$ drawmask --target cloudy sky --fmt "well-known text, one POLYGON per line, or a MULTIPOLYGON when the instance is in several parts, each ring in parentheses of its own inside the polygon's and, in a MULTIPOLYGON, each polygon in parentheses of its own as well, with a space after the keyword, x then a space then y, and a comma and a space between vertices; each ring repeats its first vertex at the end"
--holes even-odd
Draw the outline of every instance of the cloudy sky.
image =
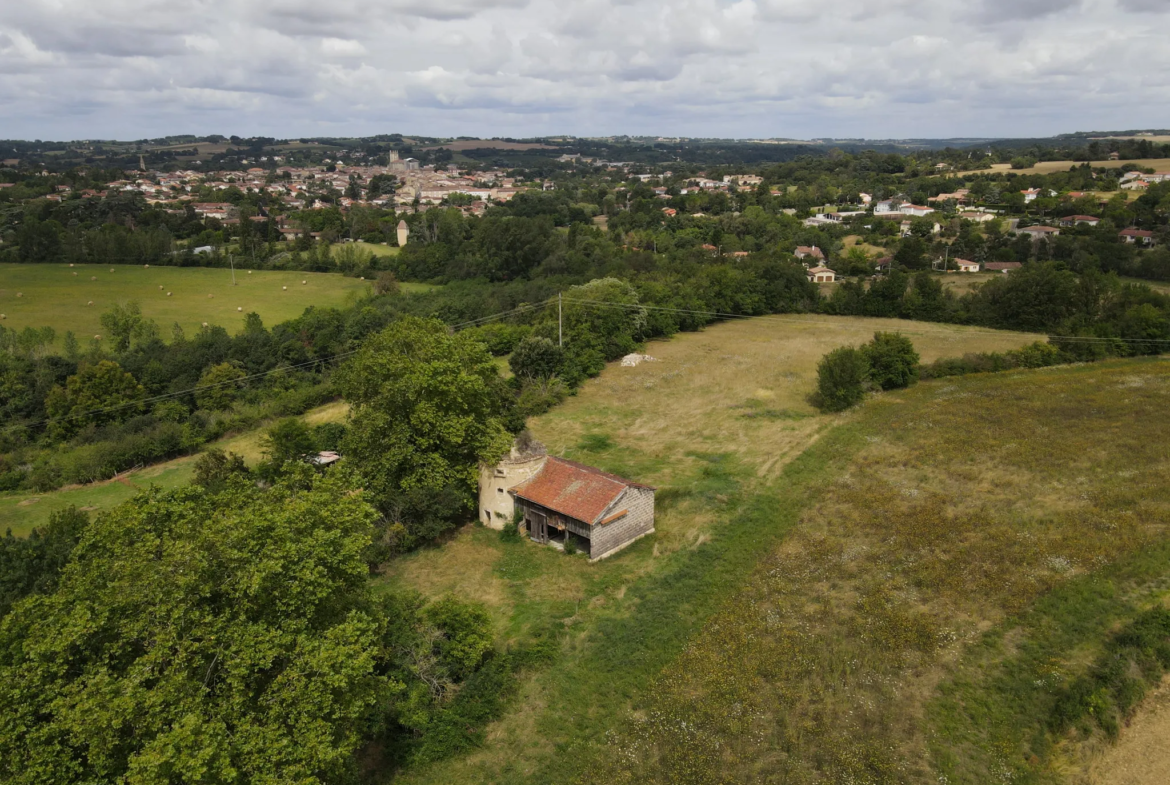
POLYGON ((293 136, 391 133, 490 136, 645 134, 738 137, 869 137, 1031 136, 1073 131, 1170 126, 1170 0, 504 0, 5 0, 0 6, 0 138, 139 138, 181 133, 293 136))

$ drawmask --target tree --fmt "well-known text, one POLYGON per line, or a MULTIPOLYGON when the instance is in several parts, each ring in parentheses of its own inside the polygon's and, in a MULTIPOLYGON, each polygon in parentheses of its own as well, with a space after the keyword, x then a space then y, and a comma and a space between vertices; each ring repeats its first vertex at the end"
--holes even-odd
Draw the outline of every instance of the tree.
POLYGON ((139 304, 133 301, 125 304, 115 304, 111 310, 102 314, 100 320, 103 328, 113 341, 113 348, 115 352, 124 352, 130 347, 131 339, 140 328, 143 321, 139 304))
POLYGON ((231 361, 209 367, 200 377, 195 395, 198 406, 203 409, 212 410, 228 409, 236 399, 239 389, 239 381, 246 376, 245 372, 231 361))
POLYGON ((366 340, 358 352, 338 373, 338 388, 352 407, 344 451, 365 478, 365 487, 382 510, 404 527, 410 541, 433 537, 473 508, 480 463, 493 463, 507 450, 510 440, 501 419, 507 394, 486 346, 467 335, 450 333, 440 321, 406 317, 366 340))
POLYGON ((547 379, 557 374, 563 359, 563 352, 559 346, 547 338, 534 336, 529 336, 518 344, 509 359, 509 366, 515 376, 527 379, 547 379))
POLYGON ((195 486, 167 492, 155 488, 100 516, 87 529, 52 594, 31 596, 18 603, 0 626, 0 771, 9 785, 113 782, 166 783, 340 782, 353 776, 353 756, 374 713, 405 686, 379 673, 379 659, 387 647, 385 617, 369 592, 368 566, 362 558, 376 513, 340 473, 315 477, 307 467, 301 475, 264 492, 238 486, 217 497, 195 486))
POLYGON ((299 418, 286 418, 273 426, 262 440, 262 450, 267 459, 261 469, 262 474, 271 477, 278 473, 288 462, 301 460, 317 451, 316 442, 312 429, 299 418))
POLYGON ((376 294, 383 295, 397 296, 400 292, 401 288, 399 283, 393 272, 389 271, 382 271, 375 280, 373 286, 376 294))
POLYGON ((55 385, 46 398, 46 411, 54 421, 50 427, 56 436, 68 436, 90 424, 100 425, 121 421, 142 412, 141 400, 145 397, 145 389, 115 361, 103 360, 95 365, 82 368, 77 375, 68 377, 64 388, 55 385))
POLYGON ((233 478, 244 478, 248 476, 249 470, 241 456, 233 452, 226 453, 219 449, 210 449, 198 458, 195 463, 192 483, 213 492, 217 492, 224 489, 233 478))
POLYGON ((917 381, 919 372, 919 356, 910 340, 899 333, 876 332, 872 341, 861 348, 868 363, 870 380, 883 390, 889 390, 907 387, 917 381))
POLYGON ((841 347, 830 352, 823 357, 818 366, 818 380, 817 389, 813 397, 817 407, 825 411, 836 412, 845 410, 860 402, 864 396, 868 382, 869 368, 864 351, 851 347, 841 347))
POLYGON ((26 538, 15 538, 9 530, 0 542, 0 620, 4 617, 16 602, 32 594, 50 594, 55 588, 60 574, 89 521, 87 514, 73 506, 51 513, 47 527, 34 529, 26 538))

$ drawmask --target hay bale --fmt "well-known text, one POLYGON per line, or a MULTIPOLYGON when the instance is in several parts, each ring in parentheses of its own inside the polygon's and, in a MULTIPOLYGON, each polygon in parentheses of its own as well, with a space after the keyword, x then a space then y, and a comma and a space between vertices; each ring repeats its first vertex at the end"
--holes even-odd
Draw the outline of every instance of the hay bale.
POLYGON ((71 263, 69 265, 70 268, 74 267, 74 265, 75 264, 71 263))
POLYGON ((287 286, 282 286, 282 290, 287 290, 287 286))
POLYGON ((94 302, 92 301, 88 301, 87 306, 93 306, 94 304, 94 302))
POLYGON ((110 270, 110 272, 115 272, 115 268, 111 267, 110 270))
POLYGON ((0 314, 0 320, 4 320, 6 319, 6 315, 4 314, 0 314))
POLYGON ((96 341, 100 341, 103 337, 99 334, 95 334, 92 338, 96 341))
POLYGON ((209 326, 208 322, 203 322, 201 326, 205 328, 209 326))
POLYGON ((159 285, 159 290, 163 290, 164 288, 164 286, 163 285, 159 285))
POLYGON ((215 296, 212 294, 208 294, 208 299, 211 299, 215 296))
POLYGON ((75 270, 72 274, 73 276, 77 276, 78 274, 75 270))
POLYGON ((250 269, 248 272, 249 275, 253 273, 252 272, 250 269))
POLYGON ((237 307, 237 311, 240 312, 242 312, 242 307, 237 307))
POLYGON ((21 298, 23 295, 22 293, 18 292, 17 291, 16 296, 17 298, 21 298))
POLYGON ((91 276, 91 281, 92 281, 96 280, 96 276, 91 276))
POLYGON ((302 280, 302 285, 303 285, 307 284, 307 280, 302 280))
POLYGON ((172 297, 172 293, 168 291, 166 296, 170 297, 171 295, 172 297))

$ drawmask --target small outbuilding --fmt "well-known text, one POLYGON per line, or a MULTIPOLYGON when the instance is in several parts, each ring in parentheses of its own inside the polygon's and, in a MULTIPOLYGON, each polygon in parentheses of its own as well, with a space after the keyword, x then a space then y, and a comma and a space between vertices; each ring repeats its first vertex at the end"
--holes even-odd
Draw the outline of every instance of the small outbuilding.
POLYGON ((481 472, 480 501, 482 521, 489 527, 501 529, 513 519, 519 519, 519 526, 533 541, 562 548, 570 542, 593 561, 612 555, 639 539, 654 532, 654 488, 571 460, 545 455, 542 450, 515 450, 496 467, 486 468, 481 472))

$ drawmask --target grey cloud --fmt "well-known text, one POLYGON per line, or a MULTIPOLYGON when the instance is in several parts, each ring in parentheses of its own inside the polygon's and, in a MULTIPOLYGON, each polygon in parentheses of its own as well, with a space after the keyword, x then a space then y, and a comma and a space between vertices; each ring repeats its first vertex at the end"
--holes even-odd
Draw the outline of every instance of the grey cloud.
POLYGON ((982 0, 971 7, 970 14, 981 21, 992 23, 1001 22, 1005 23, 1036 19, 1057 14, 1067 13, 1081 6, 1084 0, 982 0))
POLYGON ((1164 0, 1119 0, 1119 7, 1123 10, 1138 13, 1144 12, 1155 13, 1170 12, 1170 4, 1164 0))

